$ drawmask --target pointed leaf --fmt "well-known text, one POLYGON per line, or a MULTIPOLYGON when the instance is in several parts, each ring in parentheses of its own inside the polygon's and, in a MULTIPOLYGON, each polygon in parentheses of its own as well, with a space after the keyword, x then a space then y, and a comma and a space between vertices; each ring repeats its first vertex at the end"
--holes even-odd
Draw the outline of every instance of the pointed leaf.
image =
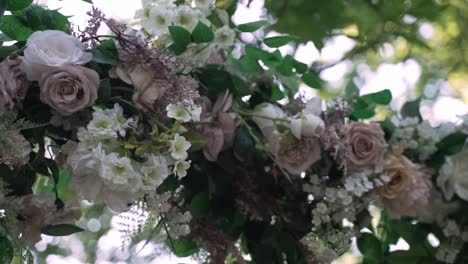
POLYGON ((203 43, 210 42, 214 40, 214 34, 212 29, 208 26, 201 22, 198 22, 198 23, 192 33, 192 36, 193 42, 198 43, 203 43))
POLYGON ((283 46, 296 39, 295 37, 289 36, 276 36, 274 37, 265 38, 264 40, 264 43, 269 47, 273 48, 277 48, 283 46))
POLYGON ((252 22, 238 25, 238 29, 242 32, 254 32, 266 25, 268 25, 268 21, 264 20, 259 20, 261 21, 252 22))
POLYGON ((302 75, 302 81, 310 87, 316 89, 321 89, 323 85, 322 84, 323 82, 317 74, 313 72, 309 72, 302 75))
POLYGON ((42 233, 51 236, 67 236, 75 233, 84 231, 85 230, 81 228, 74 225, 68 224, 61 224, 57 225, 49 225, 41 229, 42 233))

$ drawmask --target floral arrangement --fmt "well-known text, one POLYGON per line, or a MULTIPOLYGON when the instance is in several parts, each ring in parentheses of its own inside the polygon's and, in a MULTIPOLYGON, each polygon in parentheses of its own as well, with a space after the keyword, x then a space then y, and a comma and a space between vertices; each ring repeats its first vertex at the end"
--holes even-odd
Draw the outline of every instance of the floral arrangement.
POLYGON ((384 107, 393 100, 389 90, 361 96, 357 87, 349 87, 341 98, 326 101, 316 97, 308 100, 295 96, 301 83, 320 90, 323 85, 312 70, 289 55, 283 56, 277 48, 294 41, 295 37, 285 35, 261 39, 249 44, 240 39, 239 34, 252 34, 270 22, 260 21, 235 26, 230 20, 229 5, 211 0, 177 1, 146 1, 136 17, 142 27, 132 27, 107 18, 97 8, 91 11, 87 28, 73 31, 64 15, 26 1, 7 1, 11 14, 4 17, 0 29, 15 45, 1 47, 4 55, 0 67, 0 188, 2 259, 5 264, 15 255, 26 256, 29 247, 41 240, 41 234, 60 236, 85 231, 73 223, 81 217, 80 201, 104 203, 117 213, 138 209, 147 213, 144 221, 127 235, 131 238, 144 230, 164 230, 168 247, 178 256, 204 255, 207 262, 224 263, 228 258, 238 263, 330 263, 350 248, 352 237, 356 238, 365 263, 394 263, 420 259, 450 263, 463 263, 468 240, 468 220, 464 213, 468 199, 468 116, 461 117, 459 122, 433 127, 421 118, 418 100, 409 102, 399 112, 382 120, 375 119, 376 107, 384 107), (33 185, 40 177, 50 177, 52 185, 48 192, 39 193, 33 185), (389 247, 401 237, 411 245, 410 250, 389 252, 389 247), (432 246, 428 237, 436 237, 441 244, 432 246), (103 36, 97 32, 106 27, 111 33, 103 36))

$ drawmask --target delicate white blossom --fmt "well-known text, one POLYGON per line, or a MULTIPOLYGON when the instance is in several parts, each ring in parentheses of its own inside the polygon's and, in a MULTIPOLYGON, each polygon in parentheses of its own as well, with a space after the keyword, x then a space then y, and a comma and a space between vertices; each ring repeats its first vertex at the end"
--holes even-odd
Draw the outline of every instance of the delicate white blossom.
POLYGON ((446 161, 439 172, 439 175, 437 179, 437 184, 442 190, 444 194, 447 199, 452 199, 454 194, 457 194, 457 196, 466 201, 468 201, 468 150, 465 150, 457 154, 446 158, 446 161))
POLYGON ((233 46, 236 35, 235 31, 227 26, 222 26, 224 27, 219 28, 215 31, 215 35, 214 44, 219 48, 224 49, 229 48, 233 46))
POLYGON ((181 136, 178 134, 176 134, 171 142, 171 145, 170 150, 172 158, 176 160, 185 160, 188 156, 187 150, 191 147, 191 142, 187 141, 185 137, 181 136))
POLYGON ((187 175, 187 171, 190 167, 191 161, 176 161, 174 165, 173 172, 179 179, 184 177, 187 175))

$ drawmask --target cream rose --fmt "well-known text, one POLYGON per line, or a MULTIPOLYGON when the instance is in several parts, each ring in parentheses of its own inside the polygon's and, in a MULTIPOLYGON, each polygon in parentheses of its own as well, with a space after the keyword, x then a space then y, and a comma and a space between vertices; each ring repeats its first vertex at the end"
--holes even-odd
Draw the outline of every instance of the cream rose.
POLYGON ((421 165, 413 163, 402 154, 401 150, 397 150, 393 155, 389 155, 385 160, 383 174, 390 177, 390 182, 379 188, 377 190, 384 206, 388 211, 392 217, 398 218, 402 216, 406 216, 415 217, 424 212, 429 204, 429 199, 431 194, 432 186, 431 176, 428 170, 421 165))
POLYGON ((447 199, 452 199, 454 194, 455 194, 463 200, 468 201, 468 150, 465 150, 455 155, 451 156, 447 158, 445 163, 439 171, 439 175, 437 179, 437 184, 442 190, 444 194, 447 199))
POLYGON ((27 46, 24 52, 24 56, 21 65, 21 69, 26 73, 29 80, 34 81, 41 79, 42 74, 54 67, 60 67, 68 65, 82 65, 88 63, 92 58, 92 54, 88 52, 85 52, 85 45, 77 38, 61 31, 53 30, 36 31, 27 39, 27 46))
POLYGON ((40 90, 40 98, 43 103, 47 104, 62 115, 67 116, 93 105, 98 96, 99 80, 98 74, 93 70, 80 66, 65 66, 58 68, 53 68, 43 74, 39 82, 40 90))
POLYGON ((354 122, 344 126, 342 132, 344 136, 343 140, 346 145, 346 152, 345 156, 347 169, 352 172, 376 168, 382 166, 384 154, 386 150, 387 145, 384 137, 384 133, 378 124, 367 124, 359 122, 354 122))
POLYGON ((157 78, 153 70, 143 65, 135 65, 130 67, 126 67, 121 65, 116 68, 115 72, 118 77, 123 81, 129 84, 134 86, 134 93, 132 98, 138 109, 145 111, 152 110, 157 99, 159 99, 172 85, 166 80, 162 78, 157 78))

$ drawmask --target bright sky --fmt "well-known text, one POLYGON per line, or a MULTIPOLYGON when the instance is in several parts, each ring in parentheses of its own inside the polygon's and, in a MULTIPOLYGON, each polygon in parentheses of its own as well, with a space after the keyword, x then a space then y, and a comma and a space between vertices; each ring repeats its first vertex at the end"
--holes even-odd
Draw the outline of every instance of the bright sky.
MULTIPOLYGON (((414 96, 411 91, 419 79, 421 72, 421 67, 415 60, 408 60, 397 64, 382 64, 374 71, 366 65, 360 65, 357 70, 364 81, 361 85, 361 92, 366 93, 374 92, 386 89, 390 89, 395 98, 393 106, 398 109, 407 99, 414 96)), ((354 41, 343 36, 337 36, 326 43, 325 47, 320 53, 311 42, 300 46, 296 54, 296 59, 309 64, 318 60, 329 63, 340 60, 343 55, 354 46, 354 41)), ((434 123, 445 121, 456 121, 458 116, 468 113, 468 105, 457 99, 451 97, 452 93, 450 85, 443 85, 443 96, 439 97, 433 107, 422 107, 422 112, 424 117, 434 123)), ((103 10, 107 16, 130 22, 136 10, 141 8, 141 0, 93 0, 95 6, 103 10)), ((65 15, 72 16, 71 21, 76 25, 84 25, 87 18, 86 13, 92 6, 80 0, 35 0, 36 3, 47 4, 50 8, 59 9, 65 15)), ((255 0, 249 8, 241 5, 233 18, 236 24, 244 23, 258 20, 263 14, 262 8, 264 0, 255 0)), ((333 84, 339 84, 343 82, 343 78, 351 69, 352 65, 350 61, 340 62, 335 66, 324 71, 321 76, 325 80, 333 84)), ((111 251, 120 250, 120 234, 114 230, 101 238, 97 245, 103 255, 111 251)), ((196 263, 186 259, 179 259, 172 256, 163 256, 153 261, 153 263, 163 264, 178 263, 196 263)), ((82 262, 73 257, 61 258, 57 256, 49 256, 47 263, 62 263, 73 264, 82 262)), ((76 257, 84 254, 84 248, 71 238, 67 242, 74 247, 73 252, 76 257)), ((433 30, 430 24, 421 27, 421 33, 429 37, 433 30)), ((393 48, 389 45, 382 49, 382 54, 390 56, 393 52, 393 48)), ((302 91, 310 95, 312 90, 303 86, 302 91)), ((282 53, 288 53, 288 46, 281 49, 282 53)), ((50 238, 46 238, 44 242, 49 242, 50 238)), ((102 261, 98 263, 104 264, 109 262, 102 261)), ((39 244, 43 248, 46 244, 39 244)), ((124 252, 121 254, 129 254, 124 252)))

